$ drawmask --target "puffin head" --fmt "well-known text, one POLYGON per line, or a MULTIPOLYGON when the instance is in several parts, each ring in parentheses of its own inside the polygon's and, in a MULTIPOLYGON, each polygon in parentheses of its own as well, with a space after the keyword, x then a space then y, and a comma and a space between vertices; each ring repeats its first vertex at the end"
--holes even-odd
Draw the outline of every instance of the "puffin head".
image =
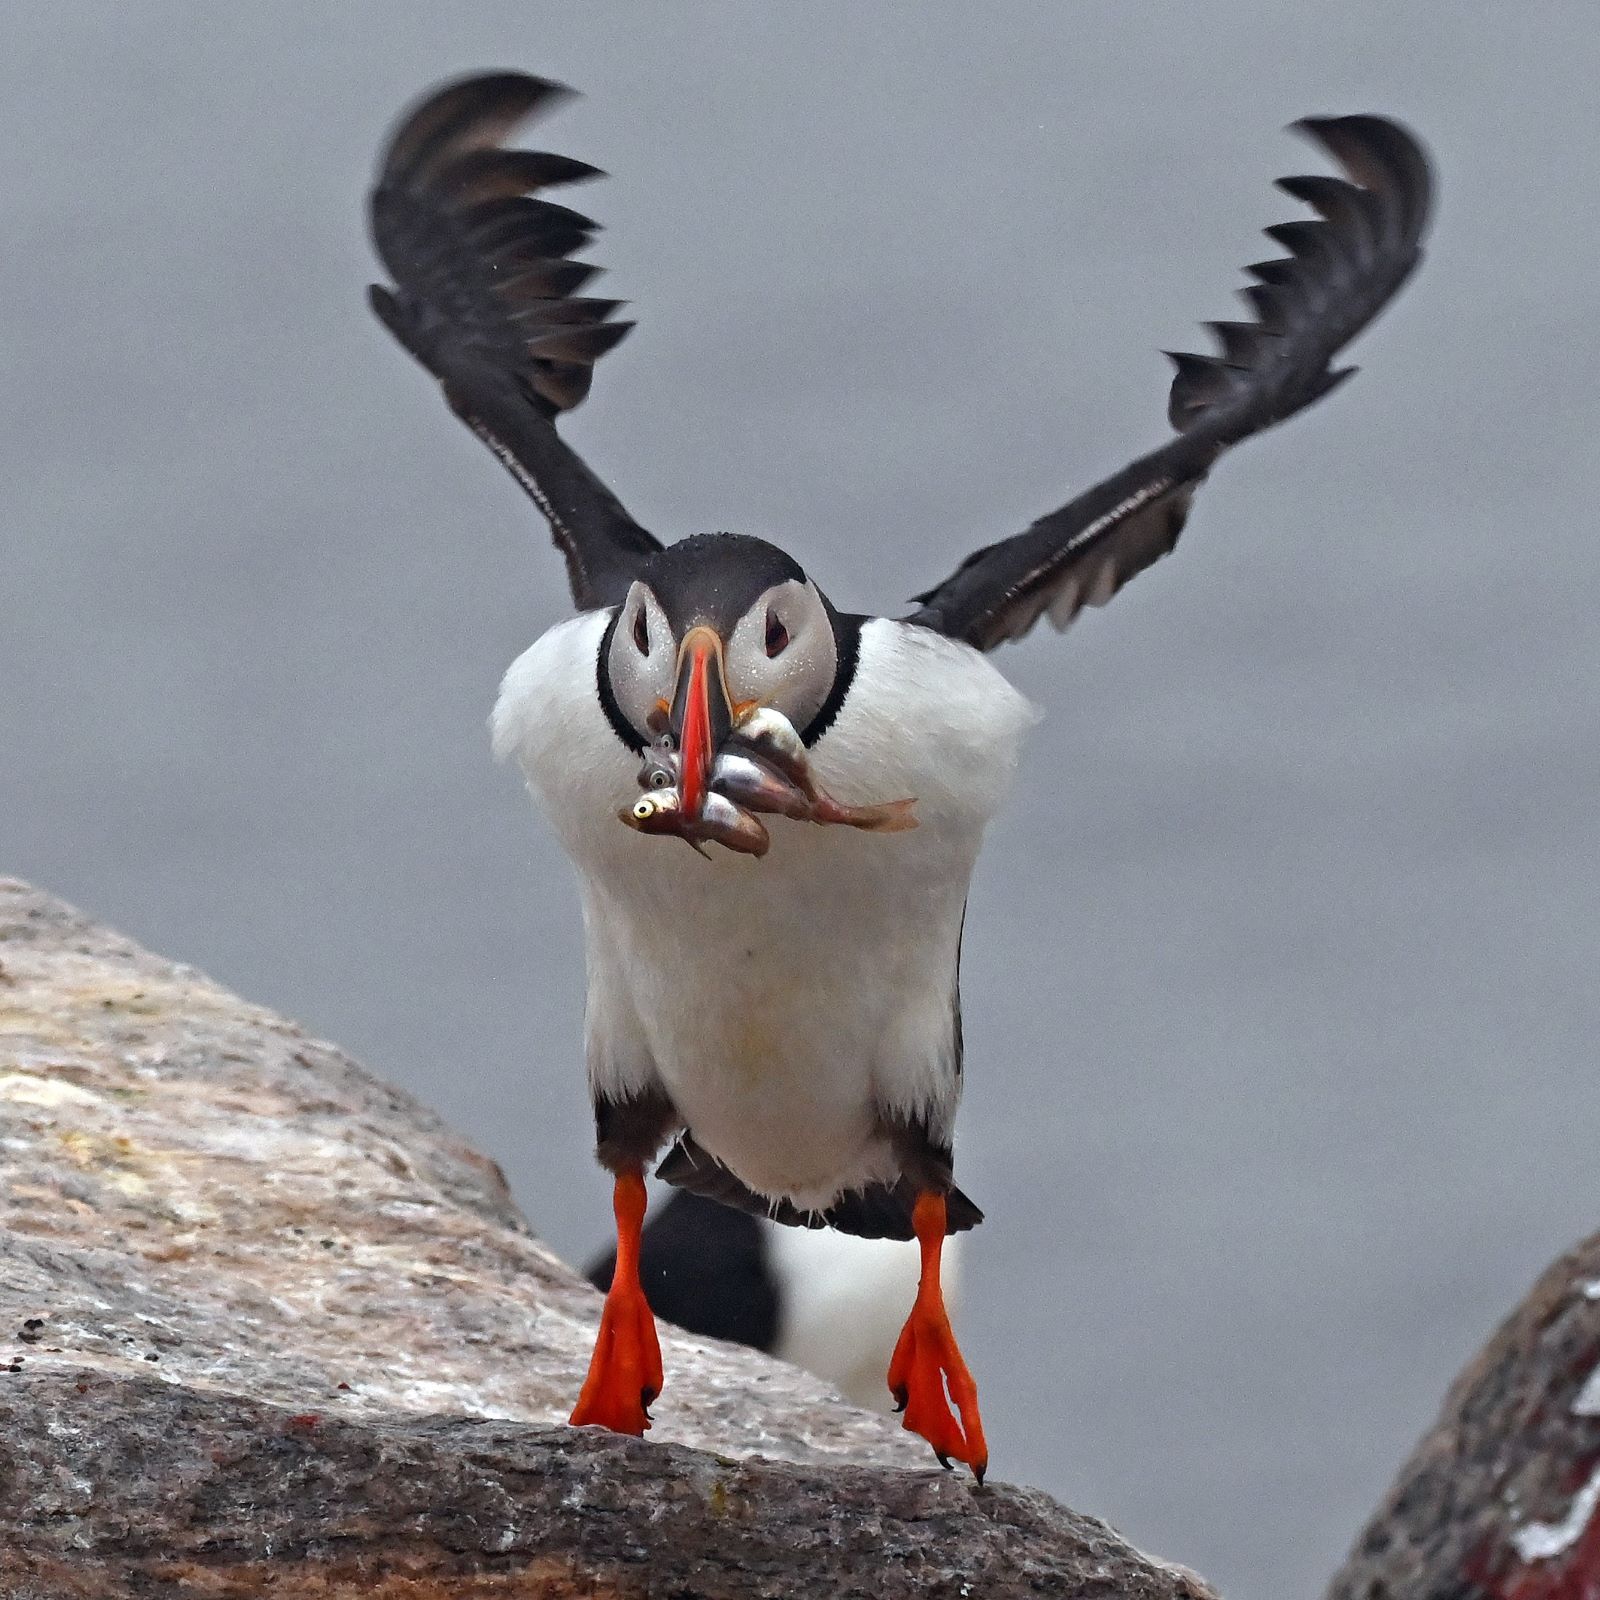
POLYGON ((652 554, 631 586, 613 623, 601 666, 613 706, 642 742, 652 738, 665 711, 678 750, 682 808, 696 815, 709 781, 710 768, 738 713, 753 705, 774 708, 803 733, 828 703, 840 673, 841 655, 836 613, 804 571, 788 554, 758 538, 723 533, 693 537, 652 554))

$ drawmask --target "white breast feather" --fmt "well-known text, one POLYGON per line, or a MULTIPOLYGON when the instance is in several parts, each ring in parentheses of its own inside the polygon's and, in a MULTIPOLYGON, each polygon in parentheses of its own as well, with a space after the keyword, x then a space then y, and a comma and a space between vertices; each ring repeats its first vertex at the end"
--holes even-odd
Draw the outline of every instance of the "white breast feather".
POLYGON ((845 804, 916 797, 919 828, 883 835, 768 817, 773 847, 758 861, 712 848, 709 863, 677 840, 635 834, 615 814, 637 796, 638 759, 613 733, 598 699, 596 662, 607 616, 590 613, 552 628, 508 670, 492 720, 496 753, 515 757, 578 870, 590 965, 586 1052, 593 1087, 618 1096, 659 1078, 700 1143, 758 1193, 821 1208, 846 1188, 896 1175, 893 1158, 873 1132, 876 1107, 917 1112, 946 1137, 959 1092, 951 1038, 951 994, 965 894, 985 824, 1004 798, 1032 709, 980 653, 928 631, 877 618, 863 626, 857 673, 838 716, 811 751, 817 777, 845 804))

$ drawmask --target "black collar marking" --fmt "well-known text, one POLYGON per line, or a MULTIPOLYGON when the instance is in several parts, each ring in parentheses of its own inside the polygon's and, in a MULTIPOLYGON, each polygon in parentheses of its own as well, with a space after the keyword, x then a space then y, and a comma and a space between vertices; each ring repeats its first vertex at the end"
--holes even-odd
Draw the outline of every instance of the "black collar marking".
POLYGON ((596 665, 596 685, 599 701, 612 730, 628 750, 635 754, 641 754, 645 747, 645 740, 632 726, 623 713, 611 688, 607 666, 612 641, 621 613, 621 605, 612 609, 609 623, 601 638, 596 665))
POLYGON ((854 680, 858 664, 861 628, 869 618, 859 615, 838 613, 824 595, 823 602, 833 626, 837 656, 836 675, 828 696, 816 714, 801 732, 802 741, 808 748, 813 746, 833 723, 843 705, 854 680))
MULTIPOLYGON (((782 1291, 771 1263, 764 1224, 754 1217, 684 1191, 675 1191, 665 1205, 654 1210, 641 1240, 640 1279, 654 1313, 692 1333, 734 1341, 770 1353, 777 1343, 782 1309, 782 1291)), ((609 1289, 615 1265, 614 1250, 591 1263, 585 1274, 598 1289, 609 1289)))

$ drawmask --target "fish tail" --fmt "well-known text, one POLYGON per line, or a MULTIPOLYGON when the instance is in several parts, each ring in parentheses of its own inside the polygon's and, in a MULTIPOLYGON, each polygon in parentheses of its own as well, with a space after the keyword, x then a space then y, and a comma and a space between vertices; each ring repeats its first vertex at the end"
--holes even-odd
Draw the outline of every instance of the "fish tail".
POLYGON ((835 821, 866 831, 883 832, 897 832, 910 830, 918 826, 918 819, 913 812, 917 802, 913 797, 879 804, 863 806, 837 807, 839 814, 835 821))

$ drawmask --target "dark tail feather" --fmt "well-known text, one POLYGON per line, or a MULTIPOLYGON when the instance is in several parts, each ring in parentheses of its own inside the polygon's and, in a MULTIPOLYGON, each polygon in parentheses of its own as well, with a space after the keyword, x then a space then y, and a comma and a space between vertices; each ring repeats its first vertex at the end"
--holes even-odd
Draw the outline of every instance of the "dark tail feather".
MULTIPOLYGON (((919 1190, 908 1178, 902 1178, 892 1185, 878 1183, 845 1194, 823 1211, 802 1211, 787 1200, 770 1200, 751 1191, 723 1164, 703 1150, 691 1136, 685 1135, 672 1147, 655 1172, 659 1179, 702 1197, 785 1225, 815 1229, 825 1227, 862 1238, 913 1239, 912 1210, 919 1190)), ((952 1187, 947 1194, 947 1233, 969 1231, 984 1219, 982 1211, 960 1190, 952 1187)))
MULTIPOLYGON (((909 1179, 903 1178, 893 1185, 877 1184, 844 1194, 824 1215, 826 1223, 840 1232, 864 1238, 885 1238, 907 1240, 913 1238, 912 1211, 919 1192, 909 1179)), ((953 1234, 970 1230, 983 1220, 983 1213, 960 1189, 952 1187, 946 1194, 947 1216, 946 1233, 953 1234)))

